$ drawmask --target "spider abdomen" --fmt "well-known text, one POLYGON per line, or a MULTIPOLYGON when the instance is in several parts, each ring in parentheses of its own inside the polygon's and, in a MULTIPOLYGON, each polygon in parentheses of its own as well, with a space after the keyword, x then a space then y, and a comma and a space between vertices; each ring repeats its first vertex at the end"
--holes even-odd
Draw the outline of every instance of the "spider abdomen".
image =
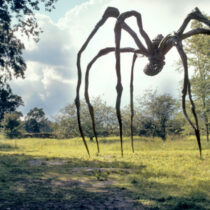
POLYGON ((160 43, 163 39, 163 35, 162 34, 158 34, 152 41, 152 49, 150 53, 150 56, 148 56, 149 63, 144 67, 144 73, 149 76, 154 76, 156 75, 162 70, 164 65, 165 65, 164 58, 159 51, 158 47, 160 43))
POLYGON ((164 60, 165 59, 158 56, 154 56, 149 58, 149 62, 144 68, 144 73, 149 76, 154 76, 158 74, 163 68, 165 64, 164 60))

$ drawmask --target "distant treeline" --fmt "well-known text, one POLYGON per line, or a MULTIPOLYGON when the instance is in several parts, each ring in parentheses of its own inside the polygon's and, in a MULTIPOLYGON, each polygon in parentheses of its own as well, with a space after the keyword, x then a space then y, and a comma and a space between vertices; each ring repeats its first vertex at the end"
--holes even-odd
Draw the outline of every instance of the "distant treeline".
MULTIPOLYGON (((143 97, 138 97, 135 101, 134 107, 135 107, 133 123, 133 132, 135 136, 144 136, 159 137, 166 141, 167 135, 191 135, 195 133, 185 119, 182 112, 180 101, 167 94, 157 94, 157 91, 147 90, 143 97)), ((1 123, 1 130, 7 138, 57 138, 59 139, 76 137, 80 136, 78 128, 76 110, 75 103, 68 105, 61 110, 56 117, 54 122, 50 121, 46 116, 43 109, 34 107, 24 118, 21 113, 14 111, 5 113, 1 123)), ((115 108, 106 104, 100 97, 98 97, 91 100, 95 113, 95 119, 97 135, 100 136, 119 136, 119 127, 115 108)), ((84 134, 92 140, 94 136, 93 133, 91 118, 85 101, 81 101, 81 121, 84 134)), ((123 136, 130 136, 131 134, 130 120, 131 122, 130 105, 123 107, 121 111, 123 123, 123 136)), ((201 130, 204 135, 205 128, 204 123, 200 120, 201 130)))

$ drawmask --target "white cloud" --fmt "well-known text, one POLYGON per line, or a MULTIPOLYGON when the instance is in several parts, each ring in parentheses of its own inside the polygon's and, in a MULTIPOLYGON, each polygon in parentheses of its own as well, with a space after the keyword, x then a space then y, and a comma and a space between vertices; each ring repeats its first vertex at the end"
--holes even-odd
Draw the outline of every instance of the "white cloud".
POLYGON ((37 62, 55 66, 66 66, 71 63, 71 59, 73 52, 74 54, 74 49, 71 44, 72 43, 69 36, 67 32, 60 27, 54 23, 53 23, 51 19, 45 15, 38 15, 39 24, 44 32, 44 33, 41 34, 40 38, 40 42, 31 49, 28 47, 25 52, 24 55, 26 60, 33 61, 37 61, 37 62))
POLYGON ((44 108, 44 110, 48 116, 52 116, 67 104, 72 102, 74 98, 74 86, 73 88, 76 72, 73 68, 74 64, 72 59, 75 55, 74 49, 71 45, 70 35, 60 27, 51 21, 51 19, 45 15, 38 15, 38 19, 40 25, 44 31, 40 38, 40 42, 38 44, 34 44, 32 41, 25 39, 26 47, 26 51, 24 52, 24 56, 26 60, 27 66, 27 70, 25 75, 26 79, 19 79, 12 82, 12 86, 15 93, 19 95, 23 98, 25 105, 21 110, 26 114, 28 111, 36 106, 39 107, 44 108))
POLYGON ((73 84, 72 86, 73 81, 69 78, 62 77, 57 71, 56 67, 53 67, 49 65, 42 64, 35 62, 28 62, 28 70, 26 74, 26 79, 24 80, 19 79, 13 82, 12 85, 13 89, 16 94, 21 95, 24 101, 25 105, 22 109, 23 112, 26 113, 31 109, 35 107, 39 107, 44 108, 44 110, 49 117, 55 114, 68 103, 72 101, 73 97, 71 93, 73 92, 73 84))

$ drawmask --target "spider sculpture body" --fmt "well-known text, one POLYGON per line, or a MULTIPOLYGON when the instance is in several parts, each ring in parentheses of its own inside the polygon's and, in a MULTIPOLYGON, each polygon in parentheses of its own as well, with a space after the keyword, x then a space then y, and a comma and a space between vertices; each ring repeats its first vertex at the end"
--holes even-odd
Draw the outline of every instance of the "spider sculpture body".
POLYGON ((105 11, 100 21, 96 25, 83 45, 78 53, 77 59, 78 79, 75 102, 77 110, 77 115, 79 130, 88 154, 90 155, 81 124, 80 113, 80 90, 82 74, 81 67, 81 56, 83 52, 92 38, 106 21, 110 17, 116 18, 116 22, 114 30, 115 42, 115 47, 108 47, 100 50, 96 56, 90 61, 87 67, 85 77, 85 97, 89 110, 92 121, 93 132, 96 140, 98 152, 100 152, 96 129, 95 127, 94 110, 89 98, 89 94, 88 90, 89 86, 89 73, 92 66, 98 58, 111 52, 115 52, 117 81, 116 88, 117 93, 116 106, 116 114, 118 119, 121 147, 121 153, 123 157, 123 142, 122 123, 120 107, 123 88, 121 81, 121 76, 120 57, 121 53, 132 53, 133 57, 131 69, 130 90, 130 99, 131 121, 131 141, 132 149, 134 152, 133 137, 133 118, 134 114, 133 97, 133 77, 134 67, 136 59, 139 54, 148 58, 148 63, 144 68, 144 73, 149 76, 155 76, 163 69, 165 62, 165 56, 172 47, 176 47, 183 63, 184 71, 184 80, 182 94, 182 106, 184 115, 194 130, 201 156, 201 146, 199 125, 194 103, 192 99, 190 83, 188 75, 188 70, 187 57, 183 49, 182 41, 185 39, 198 34, 203 34, 210 35, 210 21, 202 14, 198 8, 191 12, 184 20, 181 26, 174 34, 170 34, 164 37, 160 33, 155 39, 151 40, 143 28, 141 14, 135 11, 130 11, 120 14, 117 8, 108 7, 105 11), (124 48, 120 48, 121 40, 121 33, 124 29, 133 39, 137 45, 137 49, 131 48, 130 47, 124 48), (145 41, 146 45, 145 47, 136 34, 125 21, 128 17, 136 17, 138 27, 141 35, 145 41), (205 24, 209 28, 199 28, 191 30, 185 33, 184 32, 189 22, 193 19, 205 24), (188 94, 192 112, 194 119, 193 121, 190 119, 186 110, 186 102, 185 102, 187 94, 188 94))

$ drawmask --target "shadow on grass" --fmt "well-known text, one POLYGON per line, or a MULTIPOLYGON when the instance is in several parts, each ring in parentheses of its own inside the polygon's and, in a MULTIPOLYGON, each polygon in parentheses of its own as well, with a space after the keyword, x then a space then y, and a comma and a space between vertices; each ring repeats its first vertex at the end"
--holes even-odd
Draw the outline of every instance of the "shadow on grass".
MULTIPOLYGON (((0 160, 0 209, 172 209, 204 209, 208 209, 207 205, 210 201, 206 194, 195 191, 186 197, 178 196, 172 196, 169 192, 176 190, 176 183, 172 184, 158 183, 150 179, 158 176, 151 171, 144 172, 148 167, 141 165, 137 166, 129 163, 118 161, 112 162, 100 161, 96 160, 90 161, 85 161, 79 158, 59 159, 46 159, 38 157, 22 155, 1 155, 0 160), (128 180, 130 185, 119 183, 122 177, 128 176, 128 180), (133 179, 129 177, 134 174, 133 179)), ((169 175, 163 173, 158 175, 164 177, 169 175)))

